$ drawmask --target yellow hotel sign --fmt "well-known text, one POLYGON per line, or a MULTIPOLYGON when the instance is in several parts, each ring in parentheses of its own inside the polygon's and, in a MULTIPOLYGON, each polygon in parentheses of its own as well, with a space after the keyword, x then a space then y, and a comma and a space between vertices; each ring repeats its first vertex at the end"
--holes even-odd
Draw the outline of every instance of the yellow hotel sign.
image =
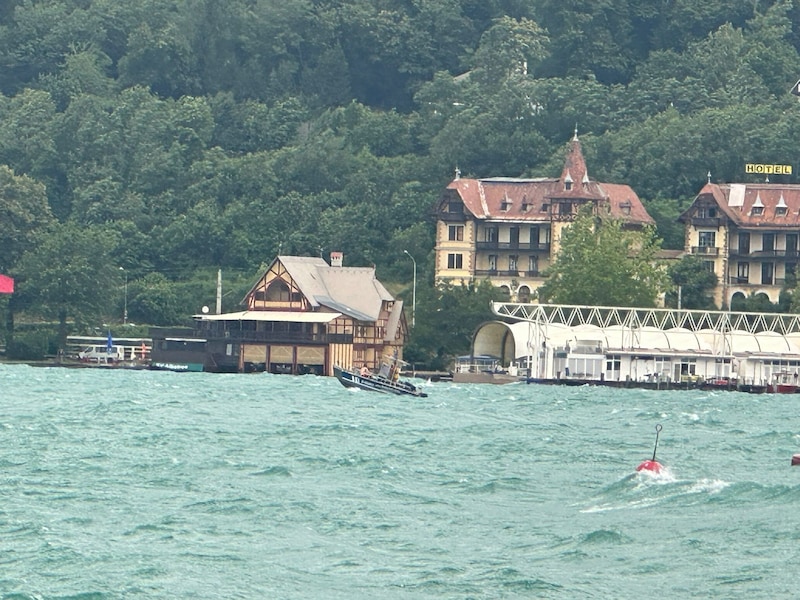
POLYGON ((761 164, 747 163, 745 166, 745 172, 749 174, 781 174, 788 175, 792 174, 792 165, 770 164, 761 164))

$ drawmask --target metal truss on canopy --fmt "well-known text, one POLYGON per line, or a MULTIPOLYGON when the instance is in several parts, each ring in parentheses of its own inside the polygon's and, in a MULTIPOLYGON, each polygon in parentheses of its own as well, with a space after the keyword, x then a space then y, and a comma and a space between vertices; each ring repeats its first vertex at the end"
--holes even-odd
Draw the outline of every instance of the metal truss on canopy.
POLYGON ((613 307, 545 304, 528 304, 493 302, 492 309, 497 316, 543 325, 558 324, 573 327, 584 325, 594 325, 601 328, 620 327, 636 330, 645 327, 653 327, 664 330, 682 328, 694 332, 708 330, 724 333, 739 331, 750 333, 774 332, 783 335, 800 332, 800 314, 757 313, 722 311, 708 311, 656 308, 613 307))

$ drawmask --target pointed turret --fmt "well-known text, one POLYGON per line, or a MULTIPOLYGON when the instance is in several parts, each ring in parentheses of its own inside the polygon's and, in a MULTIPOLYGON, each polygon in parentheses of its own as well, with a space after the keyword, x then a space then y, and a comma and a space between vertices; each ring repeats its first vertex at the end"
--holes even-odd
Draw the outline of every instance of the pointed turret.
POLYGON ((564 190, 567 191, 574 189, 572 185, 574 181, 579 181, 585 186, 589 181, 588 172, 578 136, 576 127, 574 136, 570 142, 570 146, 566 158, 564 167, 560 178, 564 185, 564 190))

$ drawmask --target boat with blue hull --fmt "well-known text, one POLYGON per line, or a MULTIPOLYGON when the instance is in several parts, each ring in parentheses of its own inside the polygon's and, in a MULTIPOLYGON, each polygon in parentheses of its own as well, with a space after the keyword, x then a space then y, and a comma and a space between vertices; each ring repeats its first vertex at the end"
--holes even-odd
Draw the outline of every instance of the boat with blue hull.
POLYGON ((419 387, 409 382, 401 380, 396 380, 377 374, 362 375, 358 372, 334 365, 334 374, 343 386, 350 388, 355 388, 382 393, 400 395, 409 395, 419 397, 427 397, 426 393, 422 391, 419 387))

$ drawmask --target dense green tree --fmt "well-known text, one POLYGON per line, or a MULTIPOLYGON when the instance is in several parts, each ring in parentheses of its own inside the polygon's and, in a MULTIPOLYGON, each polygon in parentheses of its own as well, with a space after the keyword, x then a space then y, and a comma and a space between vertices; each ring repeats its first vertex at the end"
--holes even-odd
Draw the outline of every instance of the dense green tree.
POLYGON ((86 94, 106 97, 115 94, 116 81, 110 74, 112 63, 108 56, 99 51, 89 48, 87 49, 76 49, 66 56, 63 64, 57 72, 44 74, 40 79, 42 87, 49 92, 59 108, 63 110, 73 98, 86 94))
POLYGON ((757 161, 782 163, 790 153, 787 136, 798 130, 797 118, 800 114, 799 103, 782 101, 774 104, 764 102, 759 106, 736 104, 724 108, 703 110, 691 115, 682 115, 674 108, 623 129, 607 133, 599 139, 585 143, 587 161, 595 177, 629 183, 642 198, 668 197, 682 199, 694 197, 710 175, 713 181, 747 181, 744 171, 745 163, 757 161), (736 139, 738 143, 732 146, 718 143, 727 139, 736 139))
POLYGON ((546 34, 534 21, 527 19, 516 20, 510 17, 501 17, 482 36, 478 47, 473 57, 474 72, 470 75, 485 84, 491 85, 504 80, 513 74, 525 74, 535 71, 536 66, 547 56, 547 46, 549 42, 546 34))
POLYGON ((129 285, 127 305, 129 321, 155 325, 172 325, 184 322, 187 316, 185 312, 188 307, 179 305, 175 287, 165 276, 159 273, 151 273, 129 285))
POLYGON ((746 297, 744 301, 732 302, 731 310, 747 312, 772 313, 779 312, 780 308, 778 304, 773 304, 765 293, 761 292, 755 292, 746 297))
POLYGON ((649 4, 654 13, 654 19, 650 36, 655 49, 668 49, 682 51, 692 42, 702 38, 709 32, 727 23, 740 28, 753 16, 756 9, 765 4, 758 2, 741 2, 737 0, 709 0, 699 3, 693 0, 660 0, 649 4))
POLYGON ((457 72, 462 69, 460 63, 470 51, 470 42, 476 41, 479 34, 462 15, 459 3, 454 0, 421 0, 406 5, 378 2, 364 2, 342 3, 336 10, 338 39, 349 66, 349 79, 355 98, 365 104, 388 109, 395 108, 403 112, 410 110, 413 91, 423 81, 428 80, 436 71, 447 70, 457 72))
POLYGON ((547 31, 551 40, 550 58, 543 67, 547 75, 583 77, 590 74, 605 83, 626 82, 631 77, 635 63, 646 55, 647 29, 646 23, 634 21, 640 3, 626 0, 541 0, 536 3, 536 19, 547 31))
POLYGON ((5 93, 14 93, 32 85, 41 75, 57 73, 66 56, 74 50, 76 43, 99 47, 105 38, 105 29, 102 25, 99 11, 82 2, 62 1, 26 1, 18 3, 11 14, 11 20, 3 20, 0 29, 0 63, 4 68, 2 88, 5 93))
POLYGON ((129 34, 127 52, 119 61, 119 78, 122 86, 145 85, 159 96, 176 98, 200 92, 201 87, 196 62, 198 57, 192 53, 191 41, 187 36, 186 28, 171 18, 156 25, 141 23, 129 34))
POLYGON ((501 291, 486 281, 461 285, 443 284, 438 286, 422 285, 417 286, 416 327, 411 331, 410 341, 403 355, 407 361, 426 365, 433 370, 447 370, 456 356, 469 352, 473 336, 479 325, 494 318, 489 303, 504 299, 501 291))
POLYGON ((779 0, 773 7, 768 7, 763 14, 758 13, 748 22, 747 51, 746 59, 754 72, 758 73, 771 94, 777 97, 783 95, 788 89, 786 83, 791 81, 797 74, 796 66, 800 60, 797 48, 791 45, 792 25, 789 15, 794 3, 792 0, 779 0))
POLYGON ((431 142, 430 150, 431 158, 438 165, 445 168, 451 173, 458 166, 465 175, 482 177, 491 175, 517 177, 530 170, 532 165, 539 165, 550 156, 555 147, 544 139, 539 129, 539 109, 535 101, 535 97, 528 88, 532 87, 529 81, 509 78, 492 93, 473 87, 465 89, 476 93, 466 94, 458 115, 450 118, 431 142))
POLYGON ((55 104, 49 94, 42 91, 28 89, 12 97, 0 97, 0 164, 5 164, 13 168, 16 172, 38 178, 44 178, 53 171, 58 159, 57 147, 54 140, 55 124, 58 118, 55 104))
POLYGON ((640 231, 625 229, 622 222, 610 218, 598 219, 585 208, 570 226, 563 230, 558 257, 547 273, 548 279, 538 291, 540 300, 550 303, 584 305, 650 307, 655 305, 659 292, 664 288, 664 271, 657 263, 656 254, 660 245, 653 228, 646 228, 640 231))
POLYGON ((662 199, 659 198, 650 200, 644 202, 645 207, 651 217, 655 220, 658 236, 662 241, 662 246, 664 249, 683 250, 685 241, 685 225, 677 220, 686 207, 680 200, 662 199))
POLYGON ((669 266, 668 271, 670 279, 674 287, 666 293, 665 302, 666 306, 677 309, 679 302, 681 308, 690 309, 712 310, 716 308, 713 297, 713 291, 718 282, 717 276, 707 268, 704 260, 696 255, 688 255, 683 257, 677 262, 669 266))
POLYGON ((0 165, 0 235, 0 273, 4 273, 15 267, 19 259, 24 253, 33 249, 42 230, 53 224, 53 218, 48 205, 44 186, 25 175, 16 176, 8 166, 0 165))
POLYGON ((278 149, 287 145, 296 139, 301 124, 309 118, 308 112, 297 98, 286 98, 270 106, 254 100, 236 101, 230 93, 220 93, 209 99, 214 122, 214 132, 210 143, 215 146, 219 146, 225 150, 236 154, 278 149))
MULTIPOLYGON (((25 271, 18 263, 25 253, 33 250, 39 241, 41 233, 53 225, 54 220, 48 204, 44 185, 25 175, 15 175, 9 167, 0 164, 0 274, 11 274, 17 276, 25 271)), ((9 348, 13 345, 15 313, 24 305, 18 292, 10 296, 0 295, 0 306, 5 316, 5 339, 9 348)))
POLYGON ((109 229, 100 227, 83 227, 69 222, 52 228, 39 234, 36 246, 28 251, 21 259, 15 271, 19 276, 19 292, 26 302, 26 308, 32 308, 44 316, 58 320, 60 348, 64 348, 68 331, 68 317, 84 323, 100 315, 111 316, 111 311, 123 293, 123 273, 114 262, 113 254, 119 242, 117 235, 109 229))

